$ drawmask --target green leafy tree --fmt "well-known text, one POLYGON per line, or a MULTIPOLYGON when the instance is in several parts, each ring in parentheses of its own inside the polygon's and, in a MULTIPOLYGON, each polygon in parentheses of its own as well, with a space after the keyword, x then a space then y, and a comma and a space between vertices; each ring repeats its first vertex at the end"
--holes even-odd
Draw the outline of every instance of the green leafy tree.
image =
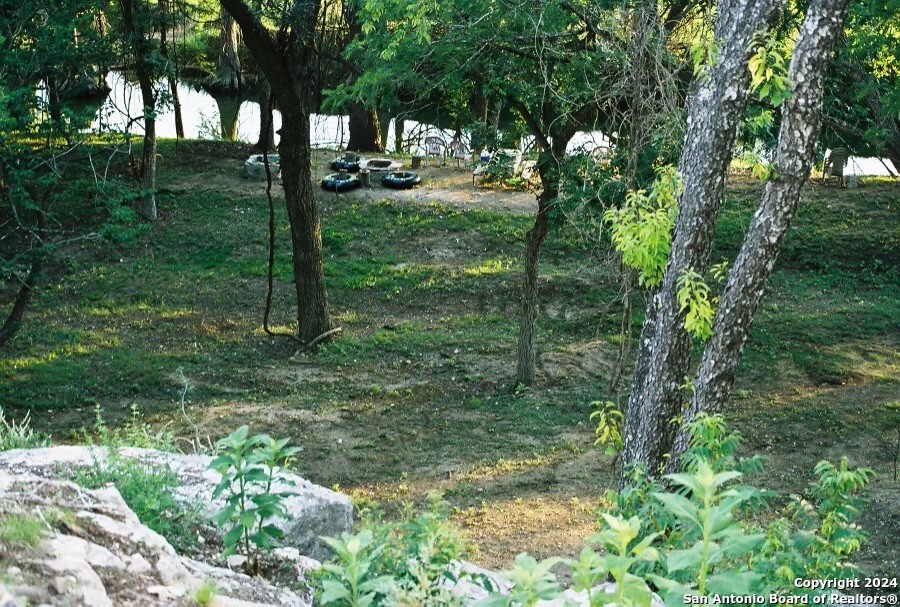
MULTIPOLYGON (((578 130, 617 133, 617 145, 643 149, 655 130, 638 128, 642 124, 662 123, 650 102, 623 113, 622 107, 658 97, 668 99, 667 87, 678 88, 654 80, 658 75, 671 73, 662 15, 647 8, 648 30, 631 26, 631 14, 618 3, 582 4, 563 0, 540 3, 518 2, 498 4, 492 0, 455 0, 444 2, 367 2, 362 5, 363 36, 351 49, 364 57, 369 69, 357 80, 351 94, 384 100, 401 90, 410 91, 416 101, 427 103, 439 98, 452 107, 469 106, 473 110, 457 112, 457 120, 475 119, 487 105, 486 100, 496 100, 511 111, 539 149, 536 168, 541 185, 535 222, 526 235, 516 382, 526 386, 534 381, 536 362, 536 325, 538 314, 538 272, 541 249, 559 208, 559 198, 566 176, 567 146, 578 130), (644 67, 631 69, 630 53, 643 58, 644 67), (636 75, 642 86, 628 86, 628 77, 636 75)), ((676 21, 686 18, 682 8, 666 14, 676 21)), ((631 164, 640 164, 636 155, 631 164)))
POLYGON ((110 63, 113 56, 111 41, 98 22, 107 4, 98 0, 67 0, 56 2, 34 2, 14 4, 0 12, 0 225, 3 231, 0 241, 0 278, 12 304, 0 329, 0 345, 9 340, 22 324, 26 309, 40 285, 58 249, 58 242, 80 235, 60 231, 55 210, 58 202, 69 197, 83 203, 93 203, 103 185, 93 181, 87 185, 69 172, 69 156, 75 156, 85 139, 84 131, 90 124, 94 108, 81 102, 84 97, 105 93, 102 66, 110 63))

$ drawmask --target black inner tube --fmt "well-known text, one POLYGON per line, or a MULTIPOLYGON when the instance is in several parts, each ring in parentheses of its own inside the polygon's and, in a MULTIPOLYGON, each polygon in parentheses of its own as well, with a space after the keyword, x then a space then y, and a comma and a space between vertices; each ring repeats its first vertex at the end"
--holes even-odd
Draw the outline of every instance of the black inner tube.
POLYGON ((321 184, 324 189, 335 190, 346 190, 353 189, 361 185, 358 178, 354 175, 346 173, 335 173, 327 176, 322 180, 321 184))
POLYGON ((384 186, 396 189, 405 189, 410 188, 418 184, 421 180, 418 174, 411 172, 391 172, 384 175, 381 179, 382 183, 384 186))

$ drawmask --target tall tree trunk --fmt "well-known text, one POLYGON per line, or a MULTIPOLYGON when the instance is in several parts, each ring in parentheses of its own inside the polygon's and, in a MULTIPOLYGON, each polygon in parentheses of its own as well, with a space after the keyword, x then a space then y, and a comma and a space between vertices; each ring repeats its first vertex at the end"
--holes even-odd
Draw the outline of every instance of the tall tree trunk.
POLYGON ((25 311, 32 298, 41 271, 42 263, 40 257, 36 256, 25 279, 21 285, 11 310, 0 330, 0 346, 2 346, 10 339, 14 336, 21 326, 25 311))
POLYGON ((145 131, 143 144, 141 169, 142 173, 141 182, 141 214, 146 220, 154 221, 159 217, 155 197, 155 188, 157 148, 156 121, 155 117, 148 117, 145 112, 145 131))
POLYGON ((707 268, 713 232, 724 191, 725 178, 738 128, 745 109, 749 79, 747 67, 752 39, 757 32, 763 30, 779 5, 779 0, 724 0, 719 3, 714 45, 719 49, 717 61, 706 78, 696 84, 690 99, 687 129, 679 170, 684 182, 670 255, 662 285, 649 301, 641 337, 626 418, 623 459, 623 471, 633 464, 644 464, 653 474, 663 465, 674 440, 676 428, 671 421, 681 412, 683 397, 681 389, 690 365, 691 339, 684 327, 684 313, 680 309, 676 295, 678 278, 689 269, 702 274, 707 268))
POLYGON ((168 27, 170 15, 168 0, 159 0, 158 4, 164 17, 162 27, 160 31, 160 54, 165 60, 167 64, 166 68, 167 80, 172 98, 177 139, 184 139, 185 137, 182 111, 177 84, 177 74, 174 64, 170 61, 169 56, 167 40, 168 27))
POLYGON ((274 127, 272 123, 272 116, 269 112, 271 101, 271 88, 264 74, 260 71, 258 75, 257 92, 257 98, 260 109, 260 127, 259 136, 255 147, 260 150, 264 150, 268 151, 273 149, 275 145, 274 140, 274 127))
MULTIPOLYGON (((789 78, 793 86, 792 96, 782 104, 782 118, 775 160, 775 176, 766 184, 759 204, 720 299, 712 336, 707 344, 694 382, 695 390, 685 417, 688 422, 701 412, 717 412, 725 405, 733 387, 735 373, 754 318, 783 241, 799 202, 801 190, 810 173, 822 120, 822 100, 824 76, 830 62, 835 41, 842 30, 849 0, 812 0, 790 62, 789 78)), ((680 455, 687 447, 689 438, 682 427, 675 444, 674 455, 680 455)))
POLYGON ((330 325, 324 276, 321 231, 311 172, 310 119, 312 89, 316 84, 313 78, 313 35, 320 5, 315 1, 297 1, 292 8, 292 29, 286 43, 275 39, 243 0, 220 0, 223 6, 240 26, 246 43, 257 63, 265 74, 282 114, 281 138, 279 143, 280 165, 291 234, 293 269, 297 300, 297 313, 300 337, 307 344, 329 332, 330 325))
POLYGON ((493 145, 499 145, 499 127, 503 104, 502 99, 497 99, 491 107, 489 119, 493 137, 493 145))
POLYGON ((127 36, 130 40, 135 62, 135 67, 143 100, 144 130, 141 170, 141 191, 140 200, 142 217, 153 222, 158 216, 155 195, 156 160, 157 143, 156 132, 156 98, 150 64, 151 48, 149 42, 149 16, 139 13, 137 0, 119 0, 123 15, 123 22, 127 36))
POLYGON ((538 296, 539 260, 541 248, 549 229, 549 211, 552 202, 558 194, 556 190, 545 187, 538 198, 539 207, 534 224, 527 234, 521 298, 520 321, 520 329, 517 350, 517 368, 516 383, 528 386, 533 385, 535 378, 537 357, 536 346, 536 323, 538 315, 538 296))
POLYGON ((301 340, 307 344, 327 332, 330 328, 324 274, 320 222, 310 174, 311 158, 309 116, 308 108, 282 108, 282 134, 279 145, 282 178, 291 232, 294 278, 298 304, 298 320, 301 340))
POLYGON ((389 124, 390 126, 390 114, 385 111, 377 111, 377 117, 379 124, 380 139, 381 151, 383 152, 387 150, 389 145, 390 131, 389 124))
POLYGON ((55 128, 60 128, 62 120, 62 104, 59 84, 57 76, 52 71, 46 76, 48 105, 48 111, 51 122, 55 128))
POLYGON ((236 92, 240 90, 241 82, 240 76, 241 66, 238 52, 239 40, 238 29, 233 18, 224 8, 221 13, 221 46, 217 63, 217 87, 222 90, 236 92))
POLYGON ((527 234, 521 298, 520 327, 517 350, 517 364, 516 383, 528 386, 534 384, 537 362, 536 339, 536 324, 539 312, 539 291, 538 286, 540 253, 544 241, 549 231, 549 213, 558 195, 560 166, 565 154, 565 148, 576 131, 573 129, 555 138, 550 147, 541 152, 538 161, 538 168, 543 188, 538 198, 538 209, 534 224, 527 234))
POLYGON ((362 152, 383 152, 381 128, 377 112, 375 110, 366 108, 362 103, 355 102, 349 105, 349 128, 350 132, 347 150, 362 152))

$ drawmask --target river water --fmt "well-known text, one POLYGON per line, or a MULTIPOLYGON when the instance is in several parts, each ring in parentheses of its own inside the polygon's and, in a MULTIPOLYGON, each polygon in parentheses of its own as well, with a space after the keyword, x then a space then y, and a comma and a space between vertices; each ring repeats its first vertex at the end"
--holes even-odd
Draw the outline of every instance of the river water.
MULTIPOLYGON (((252 100, 237 101, 231 98, 215 98, 202 88, 180 83, 178 87, 186 138, 225 139, 256 143, 259 134, 260 114, 259 104, 252 100)), ((91 125, 95 131, 125 131, 132 119, 142 115, 142 95, 137 85, 127 80, 122 72, 111 70, 106 79, 111 91, 91 125)), ((310 118, 312 147, 336 149, 344 147, 349 137, 348 116, 313 114, 310 118)), ((418 152, 423 152, 422 142, 426 136, 437 135, 450 142, 454 132, 429 124, 407 119, 404 123, 404 141, 413 142, 418 152)), ((869 175, 889 175, 879 158, 851 157, 846 170, 846 174, 869 175)), ((568 145, 568 151, 589 150, 597 146, 608 146, 608 139, 601 132, 579 132, 568 145)), ((161 138, 176 138, 175 119, 173 107, 169 104, 157 114, 157 135, 161 138)), ((389 134, 387 152, 395 152, 393 133, 395 122, 393 118, 387 126, 389 134)), ((136 119, 131 127, 132 132, 142 133, 142 122, 136 119)), ((276 110, 274 114, 275 129, 280 128, 281 114, 276 110)))
MULTIPOLYGON (((254 100, 239 101, 228 97, 215 98, 204 89, 179 82, 178 89, 186 138, 223 139, 255 143, 259 137, 260 105, 254 100)), ((92 129, 103 132, 124 132, 132 119, 142 115, 143 100, 139 87, 125 78, 122 72, 112 71, 106 77, 111 92, 93 120, 92 129)), ((313 114, 310 118, 312 146, 319 148, 340 148, 346 145, 349 135, 348 116, 313 114)), ((404 139, 418 141, 429 135, 441 136, 448 142, 454 137, 452 132, 412 120, 405 120, 404 139)), ((170 102, 157 115, 157 135, 161 138, 176 138, 174 110, 170 102)), ((394 119, 388 126, 388 152, 394 152, 394 119)), ((273 117, 276 132, 281 126, 281 114, 275 109, 273 117)), ((142 120, 135 120, 131 127, 132 132, 142 133, 142 120)), ((160 87, 166 95, 169 88, 160 87)))

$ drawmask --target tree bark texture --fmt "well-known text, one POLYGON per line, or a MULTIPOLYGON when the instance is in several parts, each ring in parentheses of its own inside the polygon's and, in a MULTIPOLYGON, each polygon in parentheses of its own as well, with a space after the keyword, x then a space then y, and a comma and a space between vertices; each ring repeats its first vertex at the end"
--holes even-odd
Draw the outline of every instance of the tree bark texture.
MULTIPOLYGON (((788 77, 793 85, 793 95, 781 105, 782 118, 775 160, 775 177, 766 184, 757 209, 721 296, 711 338, 707 344, 694 383, 695 389, 685 420, 692 420, 700 411, 717 412, 725 405, 733 387, 735 373, 755 315, 778 255, 782 242, 797 208, 802 187, 808 178, 815 158, 815 151, 822 120, 823 83, 836 40, 842 30, 849 0, 812 0, 791 59, 788 77)), ((679 455, 687 448, 689 439, 682 427, 675 444, 674 454, 679 455)))
POLYGON ((218 92, 212 95, 217 105, 219 111, 220 123, 220 134, 222 139, 226 141, 238 141, 238 118, 241 101, 239 96, 234 94, 228 93, 223 94, 218 92))
POLYGON ((257 149, 266 151, 274 149, 275 145, 274 140, 274 127, 272 123, 272 116, 269 112, 271 100, 271 88, 264 74, 260 70, 257 86, 257 98, 260 109, 260 127, 258 140, 255 146, 257 149))
POLYGON ((0 346, 2 346, 12 338, 21 326, 25 312, 31 300, 41 272, 42 264, 40 256, 35 256, 28 273, 21 285, 10 312, 0 330, 0 346))
POLYGON ((217 62, 217 87, 225 91, 239 92, 241 84, 241 71, 240 58, 238 53, 239 37, 235 21, 227 11, 223 9, 221 13, 221 46, 217 62))
POLYGON ((149 61, 151 55, 150 34, 148 30, 149 15, 141 14, 137 0, 119 0, 122 11, 125 33, 130 42, 143 101, 144 132, 141 171, 141 191, 140 200, 142 216, 147 220, 153 221, 158 218, 155 190, 157 139, 156 134, 156 96, 153 84, 153 76, 149 61))
POLYGON ((367 108, 362 103, 354 102, 349 105, 349 139, 346 150, 361 152, 383 153, 381 126, 376 110, 367 108))
POLYGON ((394 139, 395 153, 403 153, 404 137, 405 121, 400 115, 394 118, 394 139))
POLYGON ((558 192, 546 186, 539 196, 539 207, 534 224, 527 234, 521 299, 520 328, 517 350, 517 370, 516 383, 528 386, 532 385, 535 379, 537 355, 536 348, 536 324, 538 313, 538 298, 539 258, 542 245, 549 230, 549 209, 558 192))
POLYGON ((311 158, 309 116, 309 107, 292 106, 291 111, 282 110, 282 125, 279 149, 283 184, 291 230, 292 254, 295 284, 298 304, 297 315, 301 340, 305 343, 309 343, 330 329, 324 274, 320 222, 310 174, 311 158))
POLYGON ((690 367, 691 338, 684 328, 684 318, 677 301, 677 279, 688 269, 703 274, 708 264, 712 237, 724 192, 725 179, 739 125, 746 105, 749 81, 748 64, 752 39, 757 32, 764 30, 780 4, 779 0, 723 0, 718 5, 714 44, 718 47, 718 60, 694 86, 689 99, 687 129, 679 168, 684 184, 669 258, 662 284, 648 301, 645 323, 642 330, 626 417, 623 459, 623 470, 634 464, 643 464, 652 474, 660 469, 674 441, 676 428, 672 421, 682 410, 682 386, 690 367))
POLYGON ((291 32, 277 41, 242 0, 220 0, 223 6, 240 26, 244 40, 264 74, 282 113, 282 124, 279 150, 286 207, 291 231, 293 270, 297 301, 297 316, 301 341, 308 344, 330 330, 324 274, 320 223, 311 174, 310 118, 312 89, 316 84, 313 75, 315 25, 319 10, 319 2, 297 0, 289 13, 293 15, 291 32))
MULTIPOLYGON (((18 331, 22 324, 26 309, 34 297, 44 265, 44 259, 43 242, 40 236, 46 233, 47 200, 45 196, 41 201, 41 205, 36 214, 36 231, 29 230, 29 239, 33 242, 33 247, 30 253, 31 259, 31 265, 28 273, 22 283, 8 315, 0 329, 0 347, 6 344, 18 331)), ((0 174, 0 186, 8 196, 9 195, 1 172, 0 174)), ((16 202, 10 201, 15 206, 16 202)))
POLYGON ((536 339, 536 324, 539 311, 539 290, 538 285, 540 251, 550 228, 549 213, 558 195, 560 174, 560 166, 565 154, 565 149, 575 132, 573 128, 566 133, 554 139, 552 145, 544 150, 539 157, 538 168, 543 188, 538 197, 538 209, 534 224, 526 236, 526 246, 521 297, 520 328, 517 349, 517 366, 516 383, 528 386, 534 384, 537 362, 536 339))

